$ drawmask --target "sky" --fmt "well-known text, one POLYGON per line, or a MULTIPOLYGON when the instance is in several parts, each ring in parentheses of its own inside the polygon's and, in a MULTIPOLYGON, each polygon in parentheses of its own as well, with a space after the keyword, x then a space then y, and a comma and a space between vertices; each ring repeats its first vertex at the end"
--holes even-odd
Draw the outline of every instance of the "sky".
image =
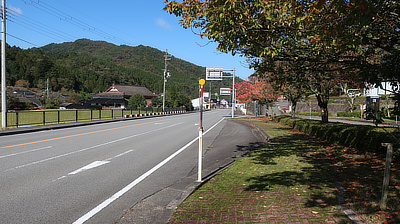
POLYGON ((236 69, 236 76, 246 80, 254 71, 248 68, 245 58, 240 56, 217 52, 217 44, 201 38, 192 30, 182 28, 179 24, 179 18, 164 11, 164 0, 67 0, 6 0, 7 14, 6 34, 7 32, 6 42, 10 45, 25 49, 44 46, 51 43, 71 42, 83 38, 104 41, 118 45, 136 46, 141 45, 153 47, 162 51, 166 51, 173 56, 203 67, 223 67, 223 69, 236 69))

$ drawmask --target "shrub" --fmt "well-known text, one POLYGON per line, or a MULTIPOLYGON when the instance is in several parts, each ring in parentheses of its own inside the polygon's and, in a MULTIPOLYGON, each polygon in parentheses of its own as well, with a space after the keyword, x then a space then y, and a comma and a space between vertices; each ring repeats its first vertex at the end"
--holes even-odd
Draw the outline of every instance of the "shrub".
POLYGON ((338 117, 356 117, 361 118, 361 112, 359 111, 352 111, 354 112, 348 111, 338 111, 337 114, 338 117))
MULTIPOLYGON (((298 115, 309 116, 310 114, 310 112, 304 112, 297 111, 294 113, 298 115)), ((311 112, 311 116, 321 116, 321 112, 317 112, 313 111, 311 112)), ((330 113, 327 114, 331 115, 330 113)))
POLYGON ((355 148, 361 151, 366 151, 384 154, 386 153, 386 149, 380 143, 393 142, 397 142, 390 134, 386 133, 389 132, 394 136, 399 139, 400 135, 399 129, 395 128, 385 128, 386 130, 374 126, 362 125, 356 125, 333 122, 327 123, 321 123, 320 121, 297 118, 293 119, 289 116, 277 116, 276 120, 281 123, 292 127, 300 131, 328 142, 332 144, 355 148))

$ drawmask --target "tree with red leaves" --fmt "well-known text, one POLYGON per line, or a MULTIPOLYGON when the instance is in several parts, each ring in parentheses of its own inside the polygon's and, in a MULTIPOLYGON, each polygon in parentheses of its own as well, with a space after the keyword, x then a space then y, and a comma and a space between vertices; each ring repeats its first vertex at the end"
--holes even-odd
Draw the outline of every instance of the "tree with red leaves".
POLYGON ((276 93, 270 84, 263 80, 258 82, 250 81, 246 81, 236 84, 236 90, 237 98, 239 103, 249 103, 255 101, 257 101, 262 104, 266 104, 274 101, 278 98, 277 97, 276 93))

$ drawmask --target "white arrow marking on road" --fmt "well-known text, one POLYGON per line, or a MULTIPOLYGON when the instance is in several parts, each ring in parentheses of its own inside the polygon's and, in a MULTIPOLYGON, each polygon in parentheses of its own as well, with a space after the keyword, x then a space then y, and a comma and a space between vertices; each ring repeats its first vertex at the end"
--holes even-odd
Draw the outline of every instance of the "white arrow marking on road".
POLYGON ((96 148, 112 144, 118 142, 136 137, 147 134, 151 133, 165 129, 182 124, 183 123, 178 123, 169 126, 146 132, 145 132, 130 136, 115 140, 97 145, 71 152, 41 160, 22 165, 12 168, 6 170, 3 172, 6 172, 18 169, 23 168, 41 163, 57 159, 74 154, 90 150, 96 148))
POLYGON ((72 172, 68 173, 69 174, 58 178, 56 180, 52 180, 55 181, 60 180, 67 177, 69 175, 74 175, 79 173, 90 169, 95 168, 108 163, 112 161, 110 160, 117 158, 134 151, 135 150, 129 150, 125 152, 117 155, 115 156, 102 161, 96 161, 89 164, 83 167, 72 172))
POLYGON ((68 173, 68 175, 73 175, 90 169, 106 164, 110 162, 111 161, 96 161, 83 167, 72 172, 68 173))
MULTIPOLYGON (((198 137, 197 137, 188 143, 180 149, 152 168, 119 191, 114 194, 114 195, 107 199, 87 213, 74 222, 72 223, 75 224, 82 224, 113 202, 123 195, 131 189, 149 176, 157 170, 175 157, 187 148, 196 141, 198 140, 198 137)), ((216 126, 224 120, 224 118, 222 118, 222 119, 212 126, 209 130, 204 133, 205 134, 216 126)))

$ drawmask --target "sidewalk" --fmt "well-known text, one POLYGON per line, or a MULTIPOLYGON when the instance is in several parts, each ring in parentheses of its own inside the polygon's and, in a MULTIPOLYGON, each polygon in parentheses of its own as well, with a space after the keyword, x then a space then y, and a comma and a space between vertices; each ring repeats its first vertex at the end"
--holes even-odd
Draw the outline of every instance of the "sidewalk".
POLYGON ((342 211, 337 198, 337 180, 332 163, 326 152, 326 148, 317 142, 313 142, 305 136, 274 122, 258 122, 255 118, 251 120, 273 138, 270 143, 255 149, 250 156, 240 159, 230 167, 217 175, 200 187, 182 203, 178 207, 169 222, 172 223, 293 223, 361 223, 356 217, 352 222, 342 211))

